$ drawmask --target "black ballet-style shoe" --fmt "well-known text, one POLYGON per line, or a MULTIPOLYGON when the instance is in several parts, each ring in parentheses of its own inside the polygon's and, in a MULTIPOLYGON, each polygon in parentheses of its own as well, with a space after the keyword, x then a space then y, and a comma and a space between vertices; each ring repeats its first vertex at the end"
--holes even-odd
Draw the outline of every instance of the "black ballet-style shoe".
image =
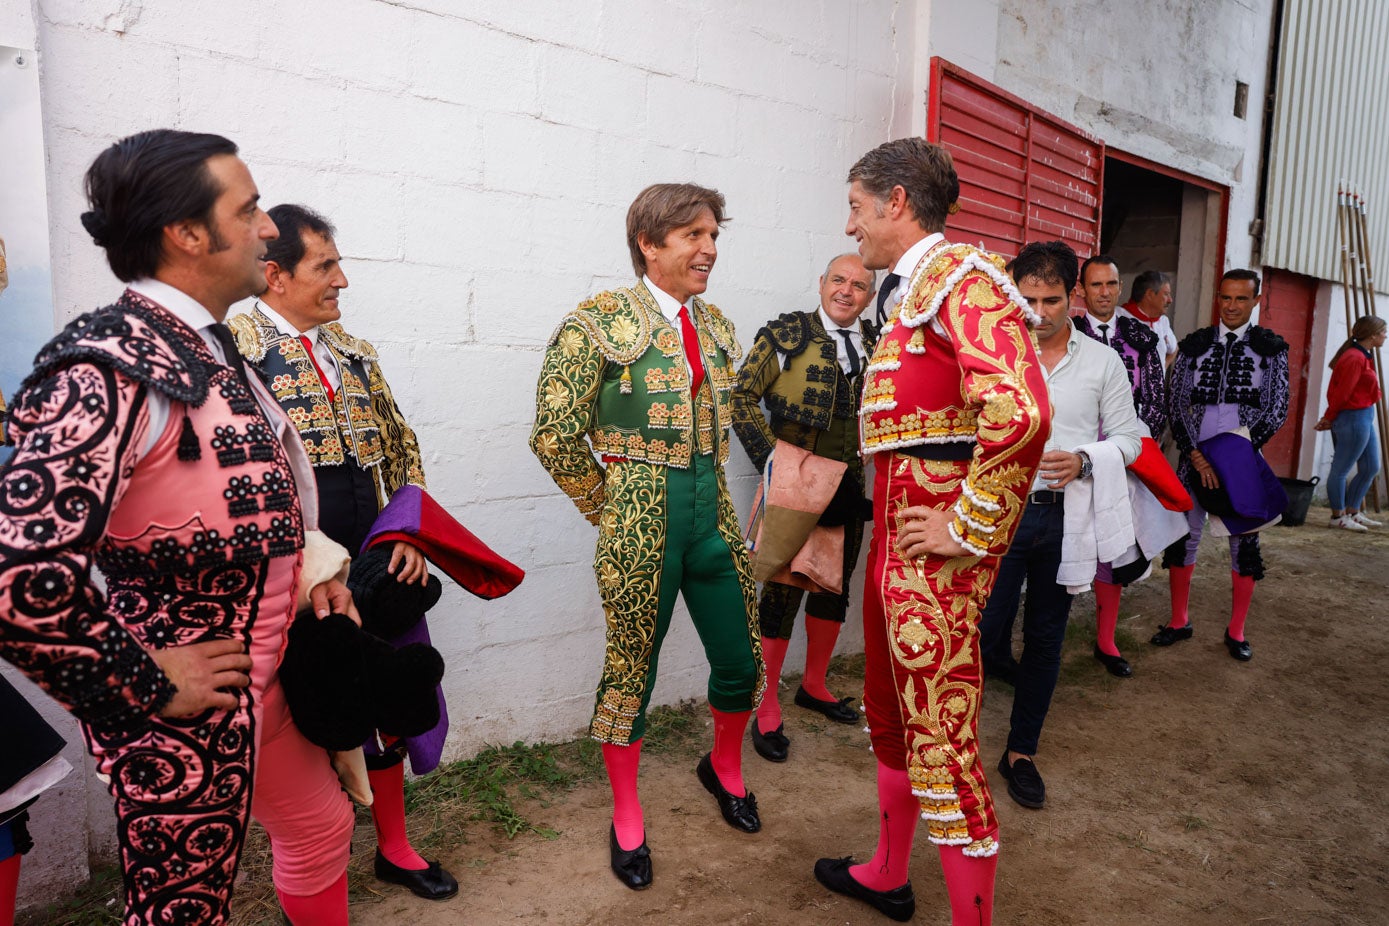
POLYGON ((1227 630, 1224 635, 1224 643, 1231 657, 1240 661, 1248 661, 1252 659, 1252 649, 1247 640, 1236 640, 1231 637, 1227 630))
POLYGON ((625 850, 620 847, 615 832, 615 827, 610 827, 610 862, 613 873, 627 887, 634 890, 644 890, 652 885, 653 873, 650 851, 644 837, 640 846, 632 850, 625 850))
POLYGON ((1160 627, 1150 640, 1150 644, 1161 647, 1170 646, 1177 642, 1191 639, 1194 631, 1192 624, 1188 624, 1182 627, 1176 628, 1166 625, 1160 627))
POLYGON ((732 827, 748 833, 757 833, 761 827, 755 795, 750 791, 743 797, 734 796, 722 785, 712 765, 711 754, 706 753, 698 764, 696 772, 699 780, 706 790, 716 798, 723 817, 732 827))
POLYGON ((802 687, 798 687, 793 702, 800 707, 815 711, 836 722, 847 724, 857 724, 860 719, 858 713, 848 705, 855 699, 847 697, 834 701, 821 700, 811 695, 802 687))
POLYGON ((442 900, 457 894, 459 889, 456 879, 437 862, 429 862, 427 868, 420 870, 405 869, 395 865, 385 858, 378 848, 374 863, 375 876, 382 881, 403 886, 419 897, 432 900, 442 900))
POLYGON ((1111 655, 1103 651, 1096 645, 1094 649, 1094 658, 1102 664, 1111 675, 1121 678, 1128 678, 1132 676, 1133 672, 1131 665, 1120 655, 1111 655))
POLYGON ((760 732, 755 718, 750 724, 752 741, 755 750, 760 756, 769 761, 780 763, 787 761, 789 745, 789 740, 784 733, 784 725, 780 725, 774 730, 765 734, 760 732))
POLYGON ((910 920, 915 913, 915 898, 910 882, 890 891, 879 891, 868 888, 856 882, 848 870, 854 863, 852 857, 837 858, 822 858, 815 863, 814 872, 816 879, 829 890, 865 902, 894 921, 904 922, 910 920))

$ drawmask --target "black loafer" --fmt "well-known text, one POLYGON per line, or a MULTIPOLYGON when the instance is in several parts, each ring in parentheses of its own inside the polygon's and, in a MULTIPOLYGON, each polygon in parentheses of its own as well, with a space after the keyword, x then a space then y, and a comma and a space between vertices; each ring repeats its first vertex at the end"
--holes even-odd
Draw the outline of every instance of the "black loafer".
POLYGON ((857 711, 847 705, 855 699, 849 696, 836 701, 820 700, 807 693, 803 687, 798 687, 793 701, 797 706, 818 712, 831 720, 846 724, 859 724, 860 718, 857 711))
POLYGON ((711 754, 706 753, 700 761, 696 770, 698 779, 708 792, 715 796, 724 819, 735 828, 748 833, 757 833, 761 826, 755 796, 750 790, 744 797, 733 796, 721 783, 712 765, 711 754))
POLYGON ((1252 650, 1248 641, 1239 641, 1235 640, 1229 635, 1227 630, 1224 635, 1224 643, 1230 655, 1235 659, 1241 661, 1248 661, 1252 659, 1252 650))
POLYGON ((1121 678, 1127 678, 1132 676, 1133 672, 1131 665, 1121 655, 1111 655, 1104 652, 1096 645, 1094 651, 1094 658, 1102 664, 1111 675, 1121 678))
POLYGON ((915 898, 910 882, 890 891, 878 891, 867 888, 854 880, 848 869, 854 863, 851 856, 837 859, 823 858, 816 862, 814 872, 816 879, 829 890, 864 902, 895 921, 904 922, 911 919, 915 911, 915 898))
POLYGON ((405 869, 395 865, 385 858, 378 848, 375 858, 375 875, 379 880, 403 886, 419 897, 432 900, 442 900, 457 894, 459 887, 456 879, 437 862, 429 862, 427 868, 420 870, 405 869))
POLYGON ((644 838, 640 846, 633 850, 625 850, 621 848, 615 834, 615 828, 610 827, 610 862, 613 873, 627 887, 634 890, 642 890, 652 886, 653 872, 650 851, 644 838))
POLYGON ((1008 761, 1008 754, 1006 750, 998 765, 999 772, 1008 783, 1008 795, 1021 806, 1032 809, 1042 809, 1045 802, 1045 784, 1034 763, 1029 758, 1019 758, 1010 765, 1008 761))
POLYGON ((1176 642, 1191 639, 1193 634, 1193 626, 1189 623, 1181 628, 1175 628, 1165 625, 1159 628, 1150 640, 1152 645, 1163 647, 1172 645, 1176 642))
POLYGON ((789 745, 789 740, 784 734, 784 725, 780 725, 774 730, 765 734, 760 732, 755 717, 750 724, 752 740, 756 753, 768 761, 780 763, 787 761, 789 745))

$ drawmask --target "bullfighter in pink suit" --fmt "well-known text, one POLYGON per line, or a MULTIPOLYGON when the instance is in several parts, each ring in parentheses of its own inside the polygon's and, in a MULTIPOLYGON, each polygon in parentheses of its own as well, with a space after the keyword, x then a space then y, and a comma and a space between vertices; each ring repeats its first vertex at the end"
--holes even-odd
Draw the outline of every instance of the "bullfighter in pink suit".
MULTIPOLYGON (((271 396, 248 380, 222 319, 231 305, 264 286, 260 260, 276 226, 259 207, 256 187, 234 144, 219 136, 157 130, 125 138, 99 155, 85 178, 91 208, 82 221, 127 289, 116 303, 76 319, 42 349, 11 407, 5 430, 17 451, 0 473, 0 652, 77 716, 99 771, 110 779, 125 883, 127 924, 225 923, 249 815, 261 820, 273 842, 275 889, 292 924, 337 925, 347 923, 346 864, 354 816, 324 753, 303 739, 288 716, 276 671, 300 589, 306 530, 317 523, 313 478, 302 445, 271 396), (105 596, 91 580, 94 563, 108 579, 105 596)), ((351 610, 351 598, 340 581, 314 581, 309 597, 317 614, 351 610)))

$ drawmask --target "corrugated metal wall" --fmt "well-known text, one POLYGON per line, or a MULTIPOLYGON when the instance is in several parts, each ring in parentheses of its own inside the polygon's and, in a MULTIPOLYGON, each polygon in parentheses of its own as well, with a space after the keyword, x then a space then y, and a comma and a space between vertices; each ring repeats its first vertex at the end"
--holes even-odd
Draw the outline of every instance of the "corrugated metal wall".
POLYGON ((1389 292, 1389 3, 1384 0, 1285 0, 1269 169, 1264 263, 1325 279, 1342 279, 1335 196, 1338 182, 1344 180, 1367 197, 1370 249, 1377 291, 1389 292))

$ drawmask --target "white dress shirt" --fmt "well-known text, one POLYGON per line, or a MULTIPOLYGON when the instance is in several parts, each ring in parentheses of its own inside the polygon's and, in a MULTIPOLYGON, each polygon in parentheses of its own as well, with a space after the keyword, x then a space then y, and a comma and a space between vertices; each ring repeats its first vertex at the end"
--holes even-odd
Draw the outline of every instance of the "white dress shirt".
MULTIPOLYGON (((643 282, 652 295, 665 318, 674 329, 681 340, 682 348, 684 347, 684 331, 683 326, 678 317, 680 310, 686 306, 652 282, 648 276, 643 275, 643 282)), ((685 362, 687 377, 693 383, 693 371, 689 363, 687 351, 682 350, 682 358, 685 362)), ((690 312, 690 321, 693 326, 693 313, 690 312)), ((700 348, 696 344, 696 352, 700 348)))
POLYGON ((851 373, 851 366, 848 352, 849 348, 841 332, 848 332, 849 340, 858 358, 858 368, 861 373, 866 364, 862 336, 857 319, 847 328, 842 328, 820 307, 818 313, 823 326, 835 345, 838 362, 846 376, 851 373))
POLYGON ((315 326, 305 331, 301 332, 272 308, 257 299, 254 306, 265 314, 282 334, 297 340, 302 336, 308 337, 317 364, 332 390, 336 392, 340 389, 341 381, 335 358, 332 353, 319 337, 319 326, 315 326))
MULTIPOLYGON (((1142 431, 1135 409, 1125 367, 1117 352, 1082 334, 1072 323, 1070 327, 1065 354, 1052 370, 1042 367, 1053 409, 1051 432, 1044 447, 1044 451, 1061 450, 1074 452, 1077 447, 1097 441, 1103 432, 1104 440, 1114 443, 1120 451, 1125 466, 1132 463, 1140 453, 1142 431)), ((1031 491, 1051 489, 1039 470, 1031 491)))
MULTIPOLYGON (((933 248, 944 241, 943 233, 932 233, 914 244, 899 258, 891 271, 900 277, 897 286, 890 292, 884 305, 884 317, 890 316, 892 311, 907 295, 912 277, 923 257, 933 248)), ((948 333, 938 320, 933 318, 931 322, 932 329, 949 340, 948 333)))
MULTIPOLYGON (((302 442, 277 402, 257 376, 248 369, 247 374, 255 398, 285 451, 299 492, 306 528, 315 528, 317 524, 317 493, 312 467, 302 442)), ((225 365, 228 360, 220 343, 210 331, 216 320, 207 309, 190 296, 169 284, 150 278, 144 278, 128 284, 127 288, 157 304, 195 331, 208 347, 213 356, 225 365)), ((169 425, 171 400, 158 390, 150 389, 146 391, 150 425, 143 452, 147 453, 163 435, 169 425)))

